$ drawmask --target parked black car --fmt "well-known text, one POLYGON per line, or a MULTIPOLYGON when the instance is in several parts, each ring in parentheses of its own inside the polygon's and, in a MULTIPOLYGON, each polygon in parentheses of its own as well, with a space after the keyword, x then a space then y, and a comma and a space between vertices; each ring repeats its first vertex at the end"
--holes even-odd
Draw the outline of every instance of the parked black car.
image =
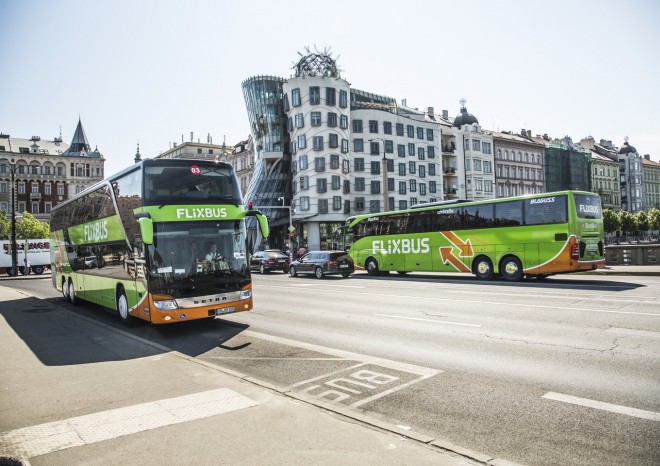
POLYGON ((289 270, 289 265, 290 261, 288 256, 278 250, 267 250, 255 252, 253 255, 250 262, 251 270, 259 270, 261 274, 275 270, 281 271, 285 273, 289 270))
POLYGON ((326 275, 341 274, 344 278, 348 278, 354 271, 354 262, 350 256, 344 251, 336 251, 312 251, 307 253, 297 260, 291 263, 289 267, 289 273, 291 277, 295 277, 299 274, 314 274, 318 279, 322 278, 326 275))

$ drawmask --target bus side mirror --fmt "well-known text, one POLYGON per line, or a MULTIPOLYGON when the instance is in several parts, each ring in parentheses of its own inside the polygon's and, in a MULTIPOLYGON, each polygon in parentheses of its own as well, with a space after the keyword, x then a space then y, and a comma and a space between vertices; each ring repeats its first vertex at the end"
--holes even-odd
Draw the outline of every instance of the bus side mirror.
POLYGON ((142 217, 138 219, 142 241, 145 245, 149 245, 153 244, 153 222, 151 218, 142 217))
POLYGON ((261 214, 258 210, 248 209, 245 214, 247 216, 255 216, 259 223, 261 233, 264 238, 267 238, 269 235, 269 228, 268 221, 267 217, 263 214, 261 214))

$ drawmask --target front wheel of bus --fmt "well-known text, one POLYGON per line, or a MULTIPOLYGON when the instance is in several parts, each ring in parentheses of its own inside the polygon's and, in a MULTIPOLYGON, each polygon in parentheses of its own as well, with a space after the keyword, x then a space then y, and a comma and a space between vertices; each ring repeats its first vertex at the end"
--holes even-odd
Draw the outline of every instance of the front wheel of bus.
POLYGON ((68 292, 68 287, 67 283, 66 278, 63 278, 62 283, 62 293, 63 297, 67 302, 69 301, 68 292))
POLYGON ((366 269, 368 274, 373 276, 378 275, 379 275, 379 271, 378 264, 376 260, 372 258, 369 258, 366 263, 365 266, 366 269))
POLYGON ((131 326, 133 321, 133 317, 129 313, 129 308, 126 296, 124 289, 120 287, 117 293, 117 312, 120 319, 123 324, 127 326, 131 326))
POLYGON ((520 281, 523 277, 523 270, 522 265, 520 261, 517 257, 513 256, 508 256, 501 262, 500 267, 500 272, 503 278, 508 281, 520 281))
POLYGON ((71 304, 75 305, 79 304, 75 296, 75 290, 73 281, 69 278, 68 287, 68 299, 71 304))
POLYGON ((474 266, 473 272, 478 279, 481 280, 487 281, 492 279, 494 275, 492 262, 489 258, 482 256, 475 261, 474 266))

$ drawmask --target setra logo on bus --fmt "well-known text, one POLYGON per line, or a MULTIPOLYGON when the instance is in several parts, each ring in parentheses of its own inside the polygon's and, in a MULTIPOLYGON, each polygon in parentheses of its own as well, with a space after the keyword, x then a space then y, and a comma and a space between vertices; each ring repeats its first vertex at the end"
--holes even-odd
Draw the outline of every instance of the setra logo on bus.
POLYGON ((393 254, 398 253, 408 254, 409 253, 427 253, 431 250, 428 244, 429 240, 428 238, 423 238, 419 239, 411 239, 385 240, 387 241, 377 240, 372 241, 372 248, 376 251, 383 253, 393 254))

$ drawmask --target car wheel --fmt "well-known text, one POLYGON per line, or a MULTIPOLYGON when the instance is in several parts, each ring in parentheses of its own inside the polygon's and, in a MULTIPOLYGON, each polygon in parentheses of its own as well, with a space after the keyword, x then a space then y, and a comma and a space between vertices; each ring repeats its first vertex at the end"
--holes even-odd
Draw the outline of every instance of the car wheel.
POLYGON ((475 261, 473 268, 473 272, 478 279, 486 281, 492 279, 494 275, 492 262, 488 257, 482 256, 475 261))
POLYGON ((351 274, 349 273, 344 273, 341 275, 345 278, 349 278, 351 274))
POLYGON ((264 274, 266 272, 265 268, 263 264, 260 264, 259 268, 259 272, 262 274, 264 274))
POLYGON ((291 266, 289 269, 289 274, 291 277, 295 277, 297 276, 297 272, 295 266, 291 266))
POLYGON ((34 274, 39 275, 43 274, 45 268, 43 267, 45 266, 34 266, 36 267, 32 267, 31 269, 34 274))
POLYGON ((68 284, 68 299, 71 304, 76 305, 78 304, 78 300, 75 296, 75 291, 74 284, 72 279, 69 279, 68 284))
POLYGON ((510 281, 518 281, 522 280, 524 274, 521 262, 517 257, 513 256, 508 256, 501 262, 500 267, 500 273, 505 280, 510 281))
POLYGON ((366 269, 368 274, 373 276, 378 275, 379 275, 379 271, 378 264, 376 260, 372 258, 369 258, 366 263, 365 266, 366 269))
POLYGON ((321 267, 316 267, 314 272, 316 277, 316 278, 321 279, 324 277, 324 273, 321 267))
POLYGON ((131 326, 133 322, 133 317, 129 313, 129 308, 126 296, 124 289, 120 287, 117 293, 117 313, 121 322, 127 326, 131 326))

